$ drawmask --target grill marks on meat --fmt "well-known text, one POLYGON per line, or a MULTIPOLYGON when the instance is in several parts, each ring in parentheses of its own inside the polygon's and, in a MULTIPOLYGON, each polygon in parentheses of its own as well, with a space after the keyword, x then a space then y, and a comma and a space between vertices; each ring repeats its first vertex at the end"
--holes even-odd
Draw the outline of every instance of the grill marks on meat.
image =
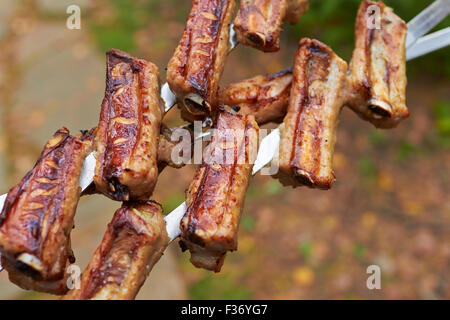
POLYGON ((268 75, 259 75, 250 79, 231 84, 219 91, 219 100, 227 105, 240 107, 239 113, 246 115, 254 115, 257 123, 261 125, 271 122, 282 122, 287 110, 293 75, 292 74, 292 69, 288 69, 277 73, 268 75))
POLYGON ((109 50, 107 54, 107 76, 105 96, 102 105, 97 137, 97 161, 95 171, 94 181, 98 190, 114 200, 122 201, 133 200, 147 200, 153 192, 158 175, 157 158, 160 127, 163 114, 162 102, 159 96, 159 75, 157 67, 153 64, 143 60, 136 59, 125 53, 117 50, 109 50))
POLYGON ((8 271, 10 280, 24 289, 31 289, 56 294, 62 294, 66 291, 65 280, 66 276, 65 271, 67 266, 75 260, 71 249, 70 238, 70 233, 73 227, 73 220, 81 191, 78 184, 84 159, 92 150, 92 131, 83 134, 76 137, 72 136, 65 127, 56 132, 46 145, 33 169, 14 187, 9 191, 0 217, 0 248, 2 255, 2 263, 8 271))
POLYGON ((62 299, 69 300, 86 300, 90 299, 117 300, 134 299, 154 265, 160 258, 169 242, 169 238, 166 231, 161 207, 158 203, 151 201, 145 202, 126 202, 116 211, 112 220, 109 224, 101 244, 97 249, 88 266, 81 276, 80 289, 73 289, 62 299))
POLYGON ((259 129, 253 116, 236 115, 222 110, 216 119, 215 132, 209 145, 205 150, 203 163, 198 169, 186 195, 187 210, 181 222, 181 239, 180 244, 183 249, 189 249, 191 253, 191 262, 197 267, 219 272, 223 263, 227 251, 237 250, 237 236, 239 223, 246 193, 258 147, 259 129))
POLYGON ((292 24, 297 24, 300 18, 308 9, 308 0, 241 0, 240 5, 240 9, 234 23, 234 28, 236 32, 238 41, 243 44, 267 52, 279 51, 280 47, 280 43, 279 36, 281 32, 281 27, 284 20, 288 21, 292 24))
POLYGON ((168 65, 167 80, 172 91, 176 93, 181 108, 195 116, 205 116, 215 112, 217 101, 217 93, 220 79, 223 72, 226 57, 229 50, 229 26, 235 6, 234 0, 194 0, 183 35, 175 52, 168 65))
POLYGON ((394 13, 392 9, 388 7, 382 2, 366 1, 361 4, 358 12, 355 27, 355 48, 350 65, 351 72, 349 90, 350 95, 348 105, 362 118, 369 121, 377 127, 382 128, 392 128, 410 115, 406 105, 406 51, 405 47, 407 31, 406 23, 394 13), (380 8, 380 29, 369 28, 367 14, 369 7, 375 5, 380 8))
POLYGON ((345 92, 347 64, 341 59, 327 46, 318 41, 305 38, 301 40, 295 62, 293 83, 291 91, 288 112, 283 123, 279 159, 279 170, 278 177, 283 184, 294 186, 304 185, 316 188, 329 189, 334 181, 334 175, 332 169, 332 163, 339 113, 345 101, 345 92))

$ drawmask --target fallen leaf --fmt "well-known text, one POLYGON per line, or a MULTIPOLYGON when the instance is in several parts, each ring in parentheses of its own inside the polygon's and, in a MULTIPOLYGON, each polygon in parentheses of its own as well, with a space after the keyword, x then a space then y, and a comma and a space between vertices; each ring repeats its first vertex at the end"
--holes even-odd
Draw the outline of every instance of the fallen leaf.
POLYGON ((362 220, 361 222, 364 228, 370 228, 374 226, 377 222, 377 217, 375 213, 370 211, 363 213, 361 220, 362 220))
POLYGON ((302 286, 307 286, 311 285, 314 281, 315 279, 315 275, 314 271, 310 268, 305 266, 301 267, 296 268, 293 274, 294 281, 299 285, 302 286))

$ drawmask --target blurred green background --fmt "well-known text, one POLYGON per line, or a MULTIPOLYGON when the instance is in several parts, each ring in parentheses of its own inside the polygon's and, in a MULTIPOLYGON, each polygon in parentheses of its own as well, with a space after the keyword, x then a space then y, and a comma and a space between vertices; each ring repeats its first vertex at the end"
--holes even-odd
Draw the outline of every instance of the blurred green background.
MULTIPOLYGON (((450 47, 408 63, 408 103, 412 116, 396 129, 388 131, 377 130, 346 109, 342 112, 334 162, 337 181, 331 191, 283 188, 277 181, 265 176, 257 176, 250 186, 241 223, 238 251, 228 255, 222 273, 214 274, 194 268, 189 262, 189 255, 181 253, 176 243, 172 244, 143 287, 138 299, 249 299, 253 298, 276 299, 411 299, 450 299, 450 47), (382 268, 382 290, 366 289, 366 268, 373 263, 382 268)), ((110 48, 118 48, 157 64, 164 81, 165 68, 182 33, 191 2, 187 0, 70 0, 1 0, 0 5, 0 170, 0 192, 7 192, 32 166, 45 142, 59 126, 66 125, 72 132, 96 126, 104 89, 104 52, 110 48), (79 4, 82 15, 81 30, 68 30, 66 9, 69 4, 79 4)), ((229 55, 221 85, 259 74, 273 72, 291 66, 298 41, 301 37, 314 37, 331 46, 340 56, 349 61, 353 47, 353 24, 360 0, 311 0, 310 9, 296 26, 284 25, 281 52, 266 54, 241 45, 229 55)), ((79 266, 84 268, 101 239, 113 212, 119 205, 100 196, 91 196, 80 201, 73 238, 73 246, 79 266)), ((196 169, 189 166, 180 170, 166 169, 161 176, 154 197, 169 212, 184 200, 184 192, 196 169)), ((407 22, 430 4, 429 0, 393 0, 384 2, 393 8, 407 22)), ((0 274, 0 299, 35 299, 52 297, 19 289, 8 282, 6 271, 0 274)), ((178 112, 173 109, 164 120, 169 125, 180 124, 178 112)), ((450 26, 449 17, 435 29, 450 26)))

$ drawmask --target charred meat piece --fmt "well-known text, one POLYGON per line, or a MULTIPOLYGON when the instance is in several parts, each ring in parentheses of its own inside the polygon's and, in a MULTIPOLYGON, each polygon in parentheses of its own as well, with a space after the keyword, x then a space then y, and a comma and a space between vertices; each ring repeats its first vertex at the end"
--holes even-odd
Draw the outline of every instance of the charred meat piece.
POLYGON ((284 120, 281 132, 282 136, 280 146, 278 178, 285 185, 297 186, 302 185, 323 189, 329 189, 334 181, 334 176, 332 168, 332 161, 337 131, 338 117, 345 100, 345 92, 347 64, 341 59, 327 46, 318 41, 304 38, 300 42, 299 49, 295 61, 294 76, 287 115, 284 120))
POLYGON ((154 265, 160 258, 169 242, 161 207, 158 203, 151 201, 145 202, 126 202, 116 211, 112 220, 109 224, 101 244, 97 249, 89 264, 81 277, 80 288, 73 288, 63 299, 68 300, 87 300, 91 299, 106 300, 127 300, 134 299, 154 265))
POLYGON ((100 119, 96 141, 97 145, 97 160, 94 181, 98 190, 114 200, 122 201, 133 200, 146 200, 152 195, 158 175, 157 158, 160 128, 163 112, 162 102, 159 95, 159 75, 157 67, 153 64, 143 60, 136 59, 123 52, 116 50, 109 50, 107 54, 107 75, 105 96, 102 105, 100 119))
POLYGON ((67 289, 65 285, 66 267, 75 260, 71 249, 70 234, 74 224, 73 220, 81 191, 78 184, 83 162, 88 153, 92 151, 93 143, 89 131, 76 137, 70 135, 65 127, 56 132, 46 145, 33 169, 14 187, 9 191, 0 216, 0 249, 2 256, 2 263, 8 271, 10 280, 25 289, 29 289, 56 294, 64 294, 67 289))
POLYGON ((217 118, 214 132, 209 146, 205 149, 203 163, 198 169, 186 195, 187 210, 181 222, 181 239, 180 244, 183 250, 189 249, 191 253, 191 262, 197 267, 219 272, 223 263, 227 251, 237 250, 237 233, 247 187, 251 176, 254 161, 256 157, 258 145, 259 129, 253 116, 236 115, 222 110, 217 118))
POLYGON ((369 121, 379 128, 390 128, 395 127, 403 120, 409 116, 409 112, 406 106, 406 87, 407 83, 406 72, 406 53, 405 46, 407 31, 407 26, 404 21, 395 14, 391 8, 385 6, 383 2, 363 1, 358 12, 355 27, 355 48, 350 65, 349 106, 362 118, 369 121), (380 19, 377 20, 377 9, 380 13, 380 19), (379 22, 379 29, 375 28, 379 22))
POLYGON ((297 24, 302 14, 308 10, 308 0, 240 0, 240 9, 234 23, 234 28, 236 32, 237 38, 240 43, 247 45, 266 52, 278 51, 280 48, 280 43, 279 36, 281 32, 281 27, 284 20, 288 21, 292 24, 297 24))
POLYGON ((194 0, 183 35, 175 52, 168 65, 167 80, 171 89, 178 96, 178 104, 180 108, 195 116, 203 117, 215 112, 217 101, 217 93, 221 76, 223 72, 226 57, 229 50, 229 26, 235 6, 234 0, 194 0))
POLYGON ((219 100, 227 105, 240 107, 239 113, 246 115, 254 114, 257 124, 262 125, 271 122, 281 122, 287 111, 292 80, 292 69, 288 69, 275 74, 265 75, 261 75, 229 85, 219 92, 219 100))

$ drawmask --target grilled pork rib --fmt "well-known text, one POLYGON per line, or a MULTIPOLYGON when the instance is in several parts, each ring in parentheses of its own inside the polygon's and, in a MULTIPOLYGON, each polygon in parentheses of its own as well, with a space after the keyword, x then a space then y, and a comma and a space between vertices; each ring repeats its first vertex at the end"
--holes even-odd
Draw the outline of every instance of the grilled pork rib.
POLYGON ((112 220, 109 224, 101 244, 96 251, 85 271, 82 273, 80 288, 74 288, 62 299, 66 300, 86 300, 90 299, 111 300, 125 300, 134 299, 154 265, 160 258, 169 242, 165 224, 162 214, 161 206, 152 200, 145 202, 126 202, 116 211, 112 220))
POLYGON ((305 185, 316 188, 329 189, 334 181, 334 176, 332 168, 332 161, 337 131, 338 117, 345 100, 347 63, 341 59, 327 46, 318 41, 305 38, 300 41, 299 48, 295 61, 293 82, 290 95, 289 108, 281 129, 282 137, 280 145, 278 177, 283 184, 294 186, 305 185))
POLYGON ((120 201, 135 200, 147 200, 152 195, 158 175, 157 157, 160 126, 163 114, 163 106, 159 94, 159 75, 157 67, 153 64, 143 60, 136 59, 125 53, 117 50, 110 50, 107 54, 107 75, 105 95, 102 106, 96 141, 97 145, 97 160, 94 179, 97 189, 112 199, 120 201))
POLYGON ((63 294, 67 290, 65 284, 66 268, 69 264, 74 262, 70 241, 70 233, 73 227, 73 221, 80 194, 79 179, 84 159, 93 148, 91 136, 92 132, 87 132, 76 137, 72 136, 65 127, 56 132, 46 145, 33 169, 14 187, 9 191, 0 216, 0 250, 2 254, 2 264, 8 272, 11 281, 23 288, 57 294, 63 294))
POLYGON ((268 75, 261 75, 229 85, 223 89, 219 91, 219 100, 226 105, 237 106, 240 108, 239 113, 246 115, 254 115, 259 126, 271 122, 281 122, 287 111, 292 80, 292 69, 288 69, 277 73, 268 75))
POLYGON ((186 197, 187 210, 181 222, 181 239, 180 244, 184 250, 189 249, 191 256, 190 261, 197 267, 219 272, 223 263, 227 251, 237 250, 237 236, 239 223, 247 188, 251 175, 254 161, 257 153, 259 130, 253 116, 236 115, 222 110, 217 117, 215 128, 216 130, 209 145, 205 150, 203 163, 198 169, 193 181, 189 187, 186 197))
MULTIPOLYGON (((405 46, 407 31, 407 24, 394 13, 392 9, 388 7, 382 2, 377 2, 365 0, 361 4, 357 16, 355 28, 355 48, 350 65, 349 106, 362 118, 369 121, 377 127, 382 128, 392 128, 410 115, 406 105, 406 87, 407 83, 406 72, 406 51, 405 46), (379 30, 375 28, 377 21, 373 20, 373 26, 368 19, 368 13, 371 6, 377 6, 380 10, 379 30)), ((371 19, 376 19, 375 12, 371 19)))
POLYGON ((297 24, 302 14, 306 12, 308 8, 308 0, 240 0, 240 9, 234 23, 234 28, 236 32, 237 38, 240 43, 247 45, 266 52, 278 51, 280 48, 280 43, 279 36, 281 32, 281 27, 284 20, 288 21, 292 24, 297 24))
MULTIPOLYGON (((167 80, 172 91, 178 96, 178 106, 192 115, 203 117, 215 112, 217 105, 217 93, 221 76, 223 72, 226 57, 229 50, 229 26, 235 6, 234 0, 194 0, 183 35, 175 52, 168 65, 167 80)), ((187 121, 191 119, 185 117, 187 121)))

